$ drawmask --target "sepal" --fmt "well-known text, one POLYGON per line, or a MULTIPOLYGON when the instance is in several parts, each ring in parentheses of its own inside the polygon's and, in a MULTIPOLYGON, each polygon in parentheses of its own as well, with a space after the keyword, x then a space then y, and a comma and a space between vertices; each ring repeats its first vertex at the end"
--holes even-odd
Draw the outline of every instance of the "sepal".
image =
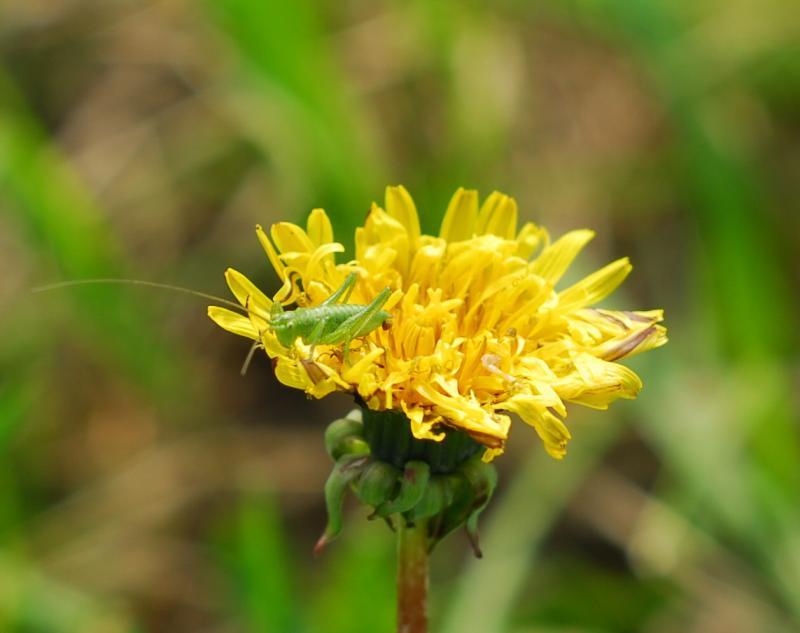
POLYGON ((426 462, 418 461, 411 461, 406 463, 401 481, 398 494, 392 499, 385 502, 376 508, 375 514, 385 518, 397 513, 404 513, 415 507, 421 500, 428 486, 430 475, 430 467, 426 462))
POLYGON ((461 432, 447 430, 445 439, 439 443, 413 438, 409 429, 409 420, 400 418, 397 412, 364 412, 364 423, 358 410, 328 425, 325 434, 325 448, 336 463, 325 485, 325 497, 329 523, 314 549, 316 555, 341 532, 343 521, 342 513, 344 498, 349 485, 360 501, 374 508, 369 518, 381 517, 393 528, 422 522, 426 527, 429 549, 459 527, 464 526, 476 557, 482 556, 479 544, 478 517, 490 500, 497 483, 495 467, 482 461, 473 441, 461 432))
POLYGON ((369 461, 369 456, 348 454, 341 457, 337 462, 327 480, 325 486, 325 497, 328 520, 326 528, 316 544, 314 550, 315 555, 319 555, 328 543, 335 539, 341 532, 343 522, 342 514, 344 499, 348 485, 361 474, 363 468, 369 461))
POLYGON ((490 501, 497 484, 497 472, 493 466, 480 460, 471 460, 462 467, 461 472, 471 488, 473 495, 473 503, 468 517, 465 524, 466 531, 476 557, 481 559, 482 555, 479 542, 478 518, 490 501))
POLYGON ((392 466, 380 461, 372 461, 363 471, 355 486, 356 495, 364 503, 376 507, 386 502, 389 498, 393 497, 401 474, 399 470, 392 466))
POLYGON ((438 475, 431 478, 420 501, 410 510, 404 514, 405 519, 410 523, 414 523, 421 520, 436 516, 445 511, 448 506, 452 504, 454 497, 454 489, 456 485, 453 480, 454 475, 438 475))
POLYGON ((363 435, 363 425, 361 421, 348 416, 333 422, 326 428, 324 439, 326 451, 334 461, 339 460, 343 455, 350 454, 367 455, 370 451, 363 435))

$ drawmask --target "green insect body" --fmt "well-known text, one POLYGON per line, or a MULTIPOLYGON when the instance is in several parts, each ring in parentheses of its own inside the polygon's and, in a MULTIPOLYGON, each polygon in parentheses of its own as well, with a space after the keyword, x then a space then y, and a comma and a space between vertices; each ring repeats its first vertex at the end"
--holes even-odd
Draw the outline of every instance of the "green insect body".
POLYGON ((339 289, 318 306, 312 307, 303 307, 290 311, 284 311, 279 303, 273 304, 269 325, 282 345, 289 347, 299 338, 308 345, 333 345, 344 344, 344 354, 346 359, 351 341, 368 334, 384 324, 392 316, 383 307, 391 295, 391 290, 386 288, 378 294, 372 302, 367 305, 345 303, 349 297, 356 281, 356 273, 351 273, 339 289), (337 303, 341 298, 343 303, 337 303))

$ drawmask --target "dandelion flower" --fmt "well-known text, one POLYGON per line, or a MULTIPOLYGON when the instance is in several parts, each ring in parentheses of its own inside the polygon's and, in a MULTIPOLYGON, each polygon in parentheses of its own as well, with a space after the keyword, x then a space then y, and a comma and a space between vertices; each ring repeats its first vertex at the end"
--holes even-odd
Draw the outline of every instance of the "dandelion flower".
POLYGON ((438 236, 422 235, 415 204, 404 187, 387 187, 385 207, 373 205, 364 224, 355 232, 355 260, 337 264, 335 255, 345 250, 334 238, 329 218, 321 208, 311 212, 305 228, 283 221, 272 226, 268 234, 257 226, 258 238, 283 285, 271 299, 240 273, 230 268, 225 274, 230 290, 246 311, 245 315, 212 305, 208 315, 225 330, 251 339, 273 359, 277 379, 318 399, 334 391, 351 392, 372 411, 403 411, 415 438, 442 441, 448 429, 459 429, 484 446, 485 461, 503 452, 513 413, 535 429, 551 457, 563 458, 570 435, 564 421, 571 403, 602 409, 618 398, 635 399, 643 385, 638 375, 617 361, 664 344, 667 340, 662 311, 616 311, 594 307, 620 285, 633 268, 627 258, 618 259, 564 289, 560 282, 571 263, 595 234, 589 230, 574 230, 551 242, 547 230, 529 222, 518 229, 518 211, 515 199, 495 191, 480 206, 477 191, 459 189, 449 203, 438 236), (269 327, 273 301, 286 306, 309 307, 318 306, 354 272, 359 276, 348 302, 366 305, 387 287, 393 292, 383 308, 392 316, 387 324, 354 341, 347 355, 342 345, 308 345, 300 338, 285 347, 269 327))

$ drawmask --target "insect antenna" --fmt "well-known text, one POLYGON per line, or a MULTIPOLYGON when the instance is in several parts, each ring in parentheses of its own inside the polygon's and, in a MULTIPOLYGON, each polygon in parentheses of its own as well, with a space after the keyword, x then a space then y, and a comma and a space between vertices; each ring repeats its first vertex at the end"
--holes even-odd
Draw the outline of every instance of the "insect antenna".
MULTIPOLYGON (((246 314, 250 314, 250 295, 246 298, 244 306, 226 299, 207 293, 171 284, 134 279, 116 278, 91 278, 93 279, 70 280, 48 284, 32 288, 30 292, 37 293, 84 285, 101 285, 114 284, 137 285, 179 292, 211 300, 233 308, 246 314)), ((246 356, 240 371, 243 377, 248 370, 257 349, 264 347, 259 341, 255 341, 250 348, 246 356)))
POLYGON ((210 294, 171 284, 141 280, 118 278, 94 278, 92 279, 71 280, 53 283, 32 288, 31 292, 37 293, 83 285, 103 285, 114 284, 137 285, 175 291, 184 293, 215 301, 246 313, 250 312, 237 303, 210 294))

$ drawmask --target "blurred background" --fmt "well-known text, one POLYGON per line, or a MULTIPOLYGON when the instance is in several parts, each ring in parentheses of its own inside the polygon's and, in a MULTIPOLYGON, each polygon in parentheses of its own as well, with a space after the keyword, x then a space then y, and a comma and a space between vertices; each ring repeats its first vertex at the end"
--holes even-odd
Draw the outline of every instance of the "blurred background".
POLYGON ((450 196, 459 185, 515 195, 523 218, 547 226, 552 235, 588 226, 599 233, 577 264, 576 275, 628 254, 636 269, 608 307, 666 310, 670 345, 629 362, 646 382, 640 398, 601 412, 572 408, 568 422, 575 438, 563 463, 548 458, 531 428, 514 425, 496 499, 481 521, 485 559, 476 562, 460 532, 443 542, 433 557, 432 630, 448 633, 800 631, 800 368, 798 327, 800 256, 800 12, 794 0, 562 0, 545 2, 173 0, 31 0, 0 3, 0 631, 17 633, 243 633, 254 632, 363 633, 394 629, 393 538, 385 526, 365 521, 366 511, 353 506, 343 537, 315 561, 310 550, 324 523, 322 485, 331 466, 322 446, 323 426, 352 406, 342 394, 316 403, 275 383, 267 358, 258 356, 244 379, 238 373, 249 342, 221 331, 206 318, 204 299, 135 286, 78 287, 33 294, 39 284, 93 277, 125 277, 175 284, 227 297, 222 272, 232 265, 273 293, 279 285, 253 233, 254 224, 303 220, 312 207, 325 207, 346 245, 385 185, 404 183, 417 201, 425 230, 436 231, 450 196))

